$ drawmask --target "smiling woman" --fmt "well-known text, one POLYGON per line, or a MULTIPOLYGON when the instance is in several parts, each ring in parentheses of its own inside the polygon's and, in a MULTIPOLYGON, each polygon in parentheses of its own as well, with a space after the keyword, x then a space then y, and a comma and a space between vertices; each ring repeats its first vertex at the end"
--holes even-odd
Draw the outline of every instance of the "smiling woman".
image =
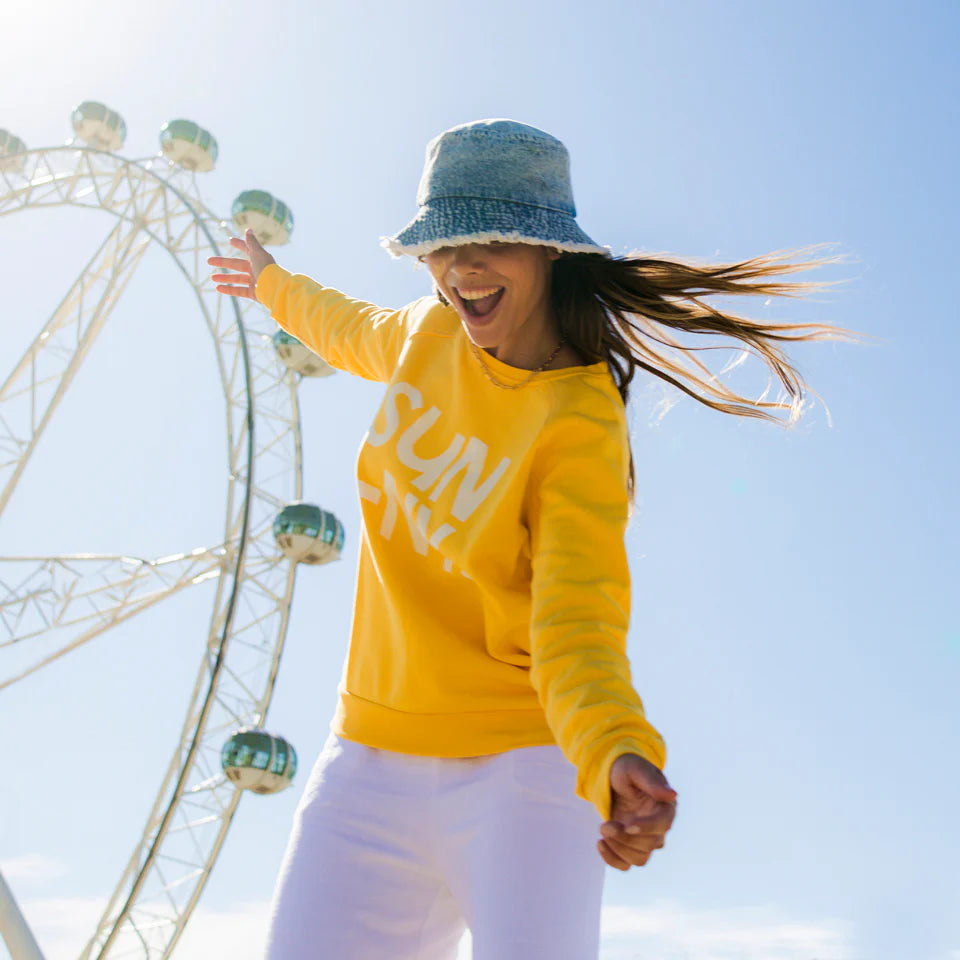
POLYGON ((623 871, 647 863, 672 828, 677 796, 664 775, 665 747, 633 685, 626 650, 631 584, 624 539, 632 498, 633 471, 626 420, 627 387, 639 367, 691 392, 672 375, 680 373, 717 398, 744 399, 658 355, 650 343, 678 346, 661 327, 727 334, 756 347, 795 395, 793 403, 747 401, 744 409, 696 396, 717 410, 774 419, 765 408, 785 408, 799 416, 799 383, 772 341, 830 336, 838 328, 766 326, 723 314, 698 299, 703 292, 775 295, 803 285, 748 281, 811 265, 777 266, 774 257, 704 268, 653 258, 613 258, 576 225, 566 147, 543 130, 499 118, 465 124, 443 132, 428 145, 415 219, 383 244, 393 254, 419 257, 430 269, 435 293, 395 311, 360 301, 278 265, 251 232, 230 242, 244 257, 210 258, 221 293, 259 299, 282 327, 333 366, 386 385, 385 396, 355 463, 363 520, 352 636, 328 739, 304 792, 278 879, 267 957, 304 960, 322 947, 336 956, 450 959, 466 924, 472 928, 475 960, 524 955, 597 960, 604 863, 623 871))
MULTIPOLYGON (((550 351, 562 339, 550 307, 549 295, 550 265, 560 254, 556 251, 538 244, 493 242, 485 244, 466 244, 441 248, 419 258, 428 266, 438 292, 457 309, 467 335, 475 344, 503 362, 518 368, 532 370, 544 363, 544 343, 551 342, 550 351)), ((570 366, 569 361, 555 366, 570 366)))

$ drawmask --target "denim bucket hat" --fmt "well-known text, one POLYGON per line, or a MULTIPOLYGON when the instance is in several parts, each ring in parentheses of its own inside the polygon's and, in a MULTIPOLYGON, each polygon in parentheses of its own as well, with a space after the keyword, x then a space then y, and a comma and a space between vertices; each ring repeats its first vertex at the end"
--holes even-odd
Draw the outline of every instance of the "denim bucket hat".
POLYGON ((567 150, 561 141, 534 127, 508 119, 488 119, 458 125, 442 133, 428 143, 424 168, 417 191, 418 213, 408 225, 395 236, 381 238, 381 244, 394 258, 406 255, 421 256, 445 246, 502 241, 550 246, 566 252, 611 254, 609 248, 597 244, 576 224, 567 150))

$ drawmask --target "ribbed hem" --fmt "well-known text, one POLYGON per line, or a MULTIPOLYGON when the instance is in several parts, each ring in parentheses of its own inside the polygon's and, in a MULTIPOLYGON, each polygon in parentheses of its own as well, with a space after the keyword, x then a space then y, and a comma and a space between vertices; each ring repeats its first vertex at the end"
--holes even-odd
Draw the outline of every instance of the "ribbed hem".
POLYGON ((473 712, 448 714, 425 714, 402 712, 352 694, 340 687, 338 691, 338 704, 330 729, 339 736, 377 748, 421 756, 456 757, 489 755, 520 747, 557 744, 541 709, 473 712))
MULTIPOLYGON (((375 748, 419 756, 444 757, 466 757, 490 755, 528 746, 557 745, 557 741, 549 727, 542 709, 443 714, 421 714, 398 711, 347 692, 341 685, 338 689, 338 704, 329 728, 336 735, 375 748)), ((613 735, 586 770, 578 770, 576 794, 594 806, 602 822, 610 820, 612 803, 610 771, 617 757, 626 753, 636 753, 662 769, 665 762, 665 752, 661 741, 641 736, 613 735)))

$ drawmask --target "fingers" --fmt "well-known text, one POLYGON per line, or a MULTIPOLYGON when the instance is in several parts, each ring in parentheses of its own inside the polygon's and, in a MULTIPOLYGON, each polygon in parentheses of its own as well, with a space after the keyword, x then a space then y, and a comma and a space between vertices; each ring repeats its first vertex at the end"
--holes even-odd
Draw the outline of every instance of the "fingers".
MULTIPOLYGON (((237 297, 256 300, 255 287, 252 266, 249 259, 224 257, 210 257, 206 259, 209 265, 235 271, 235 273, 214 273, 210 275, 210 280, 214 281, 217 292, 237 297)), ((231 237, 229 241, 232 245, 247 249, 246 244, 238 238, 231 237)))
POLYGON ((232 286, 218 286, 217 291, 256 300, 256 283, 266 265, 275 264, 276 260, 263 249, 252 230, 246 230, 246 240, 230 236, 229 244, 244 251, 246 258, 218 257, 208 257, 208 265, 235 270, 236 274, 221 273, 211 275, 212 281, 225 281, 232 286))
POLYGON ((621 824, 614 821, 601 825, 601 833, 604 838, 601 842, 613 859, 608 858, 601 848, 601 854, 606 861, 619 869, 624 869, 620 864, 626 864, 627 869, 632 865, 642 866, 647 863, 654 850, 662 848, 665 844, 664 833, 652 833, 640 835, 630 835, 621 824))
MULTIPOLYGON (((234 269, 243 270, 250 272, 251 268, 249 257, 249 248, 247 243, 242 239, 235 237, 229 237, 229 243, 233 246, 238 247, 246 253, 248 257, 242 258, 208 257, 207 261, 209 265, 224 266, 234 269)), ((255 237, 251 234, 252 239, 255 241, 255 237)))
POLYGON ((233 285, 240 285, 246 287, 254 285, 250 274, 223 274, 215 273, 210 275, 209 279, 217 283, 225 283, 233 285))
POLYGON ((216 288, 217 292, 237 297, 247 298, 253 300, 257 299, 253 287, 233 287, 218 285, 216 288))
POLYGON ((209 257, 206 262, 212 266, 216 266, 239 271, 249 274, 253 273, 250 262, 248 259, 216 257, 209 257))
POLYGON ((607 843, 605 840, 600 840, 597 845, 599 853, 604 861, 615 868, 625 872, 629 870, 631 865, 616 854, 607 843))
POLYGON ((252 277, 249 275, 227 274, 215 274, 210 275, 209 279, 218 284, 222 284, 239 285, 244 287, 248 287, 252 285, 252 277))
MULTIPOLYGON (((621 825, 626 829, 627 833, 641 835, 665 834, 671 827, 676 815, 676 804, 663 802, 655 813, 645 816, 628 818, 622 814, 622 818, 625 822, 621 825)), ((619 821, 610 821, 616 823, 619 821)))

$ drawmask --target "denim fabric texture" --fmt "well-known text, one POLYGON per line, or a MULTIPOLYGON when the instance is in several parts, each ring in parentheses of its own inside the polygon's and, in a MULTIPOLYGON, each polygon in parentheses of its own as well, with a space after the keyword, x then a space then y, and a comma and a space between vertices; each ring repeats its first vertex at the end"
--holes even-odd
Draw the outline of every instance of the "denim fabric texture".
POLYGON ((564 251, 609 254, 609 248, 597 244, 578 226, 570 179, 568 151, 562 142, 539 129, 508 119, 487 119, 459 125, 441 133, 427 144, 425 164, 417 192, 418 214, 396 235, 380 241, 392 256, 423 255, 441 247, 472 243, 488 243, 496 240, 552 246, 564 251))

